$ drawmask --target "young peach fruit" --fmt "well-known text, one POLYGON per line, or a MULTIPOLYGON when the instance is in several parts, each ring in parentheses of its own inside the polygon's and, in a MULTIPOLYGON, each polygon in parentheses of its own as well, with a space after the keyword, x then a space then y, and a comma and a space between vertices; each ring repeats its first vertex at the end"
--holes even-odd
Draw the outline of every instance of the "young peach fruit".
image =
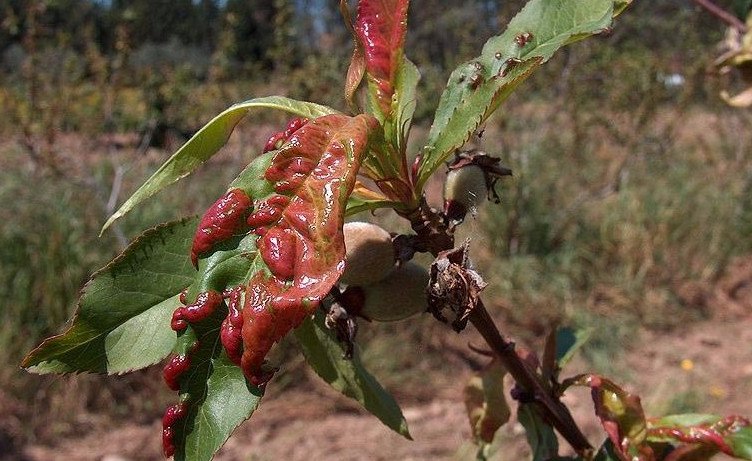
POLYGON ((365 299, 360 315, 372 320, 384 322, 401 320, 426 311, 427 307, 427 298, 426 291, 429 281, 429 273, 425 268, 414 262, 408 262, 399 267, 393 269, 385 279, 364 287, 365 299))
POLYGON ((485 173, 479 166, 473 165, 469 165, 458 169, 450 170, 447 176, 444 186, 445 212, 450 219, 462 221, 467 212, 472 210, 476 206, 488 195, 488 190, 485 173))
POLYGON ((346 250, 346 266, 340 281, 348 285, 366 285, 374 283, 386 277, 395 264, 394 251, 390 234, 385 230, 377 225, 365 222, 351 222, 344 224, 343 230, 346 250))

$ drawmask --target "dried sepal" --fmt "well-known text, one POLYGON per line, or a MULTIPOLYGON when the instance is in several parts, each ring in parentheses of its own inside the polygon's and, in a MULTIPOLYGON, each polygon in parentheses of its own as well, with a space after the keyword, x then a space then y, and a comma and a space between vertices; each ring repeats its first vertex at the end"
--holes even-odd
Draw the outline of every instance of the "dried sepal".
POLYGON ((458 248, 441 252, 431 266, 428 294, 429 311, 440 321, 448 322, 445 312, 452 314, 451 325, 458 332, 465 328, 470 314, 480 301, 479 294, 487 285, 480 275, 470 266, 468 254, 468 241, 458 248))

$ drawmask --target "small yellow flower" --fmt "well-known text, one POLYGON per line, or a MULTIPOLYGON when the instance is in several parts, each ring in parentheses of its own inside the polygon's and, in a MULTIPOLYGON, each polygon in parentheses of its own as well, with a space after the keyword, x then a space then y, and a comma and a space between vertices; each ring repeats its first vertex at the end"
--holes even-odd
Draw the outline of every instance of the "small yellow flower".
POLYGON ((726 389, 724 387, 717 385, 711 385, 709 389, 709 394, 713 397, 720 399, 722 399, 726 397, 728 393, 726 389))
POLYGON ((680 366, 684 371, 689 372, 693 370, 694 366, 694 362, 690 359, 684 359, 680 361, 680 366))

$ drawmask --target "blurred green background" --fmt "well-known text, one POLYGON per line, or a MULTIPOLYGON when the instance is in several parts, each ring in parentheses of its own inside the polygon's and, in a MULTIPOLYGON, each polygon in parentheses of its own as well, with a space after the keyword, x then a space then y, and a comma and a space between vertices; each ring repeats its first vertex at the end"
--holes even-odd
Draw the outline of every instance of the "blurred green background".
MULTIPOLYGON (((342 87, 352 42, 340 19, 337 2, 320 0, 227 1, 207 0, 0 0, 0 314, 0 412, 0 459, 12 459, 26 443, 45 443, 86 431, 108 417, 153 421, 169 398, 155 369, 110 379, 88 376, 69 378, 31 376, 17 369, 22 356, 43 338, 59 332, 74 311, 77 294, 89 276, 146 227, 177 216, 200 213, 262 146, 266 138, 285 122, 282 115, 256 112, 241 125, 224 151, 194 176, 147 203, 101 238, 96 237, 105 218, 194 131, 229 104, 257 96, 283 94, 343 108, 342 87)), ((638 1, 619 18, 613 33, 568 47, 527 82, 487 124, 481 148, 502 158, 516 175, 501 186, 502 204, 486 206, 467 226, 480 265, 490 283, 487 303, 507 331, 532 342, 557 322, 597 329, 584 355, 601 372, 629 375, 611 360, 640 328, 668 332, 690 323, 737 316, 744 300, 732 305, 716 302, 731 263, 752 254, 752 111, 728 108, 716 96, 734 76, 720 76, 708 71, 725 26, 686 0, 638 1)), ((475 55, 488 37, 499 32, 524 1, 416 0, 411 3, 407 53, 422 73, 414 133, 416 147, 426 132, 450 70, 475 55)), ((447 351, 431 337, 449 332, 425 321, 370 327, 362 335, 366 359, 379 377, 408 399, 428 398, 423 385, 426 373, 439 376, 447 351), (428 350, 423 359, 388 352, 393 341, 412 341, 428 350)), ((294 365, 279 379, 278 388, 294 386, 300 376, 294 365)), ((730 10, 745 2, 717 1, 730 10)))

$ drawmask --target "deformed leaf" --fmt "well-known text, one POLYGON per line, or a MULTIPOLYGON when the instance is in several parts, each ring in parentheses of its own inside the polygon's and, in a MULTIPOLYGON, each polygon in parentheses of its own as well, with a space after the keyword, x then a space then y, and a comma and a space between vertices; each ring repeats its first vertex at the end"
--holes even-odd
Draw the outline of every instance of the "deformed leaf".
MULTIPOLYGON (((703 453, 711 455, 716 452, 721 452, 733 457, 748 460, 752 459, 752 426, 747 418, 737 416, 721 417, 716 415, 698 414, 679 414, 649 420, 647 440, 653 442, 665 442, 679 445, 679 448, 686 445, 698 447, 704 447, 703 453)), ((691 459, 688 456, 680 459, 691 459)))
POLYGON ((267 270, 255 272, 249 281, 243 313, 243 353, 241 366, 252 383, 260 383, 269 377, 260 369, 267 353, 275 342, 301 323, 317 306, 319 301, 327 295, 344 270, 345 249, 342 228, 348 198, 353 189, 361 162, 366 152, 370 135, 378 126, 375 118, 365 115, 354 116, 330 115, 313 120, 298 130, 290 141, 275 154, 264 178, 274 185, 274 193, 256 203, 254 212, 248 217, 248 222, 259 237, 257 259, 261 259, 267 270))
POLYGON ((24 359, 22 366, 36 373, 98 372, 114 374, 140 369, 158 362, 168 354, 175 344, 175 334, 169 327, 169 318, 179 303, 176 295, 192 282, 195 272, 187 255, 198 219, 186 219, 164 224, 143 233, 109 264, 95 273, 83 289, 78 308, 70 328, 63 334, 47 339, 24 359))
POLYGON ((626 391, 608 379, 592 374, 587 374, 576 377, 571 380, 573 384, 590 387, 596 414, 599 418, 604 429, 613 443, 618 454, 624 461, 651 461, 655 459, 654 453, 650 446, 643 444, 647 437, 647 424, 642 406, 639 397, 626 391))
MULTIPOLYGON (((185 414, 168 424, 166 416, 164 422, 163 441, 166 453, 174 452, 176 460, 209 461, 238 425, 248 418, 257 407, 263 391, 249 384, 240 368, 230 360, 219 337, 223 322, 228 314, 228 307, 223 303, 202 320, 188 325, 180 331, 174 352, 176 356, 186 358, 188 366, 174 378, 179 385, 180 399, 185 414)), ((255 259, 256 249, 254 236, 239 236, 208 257, 200 260, 198 273, 195 281, 186 294, 186 299, 195 299, 199 294, 213 291, 219 293, 228 288, 246 283, 251 273, 260 269, 255 259)), ((166 324, 171 325, 168 318, 166 324)))
POLYGON ((366 172, 393 201, 408 201, 412 196, 412 190, 408 190, 410 181, 405 155, 407 144, 406 140, 409 132, 415 107, 416 89, 420 74, 416 66, 405 57, 403 50, 407 24, 408 0, 361 0, 358 4, 358 15, 354 28, 357 44, 350 70, 357 69, 357 63, 364 65, 368 84, 368 109, 379 121, 383 129, 384 142, 365 160, 366 172))
POLYGON ((375 104, 374 109, 381 113, 381 120, 390 118, 392 107, 392 97, 395 92, 395 84, 399 67, 402 65, 403 51, 407 22, 408 0, 361 0, 358 4, 358 11, 355 27, 355 32, 362 47, 365 60, 365 65, 371 96, 375 104))
POLYGON ((321 314, 317 314, 314 320, 308 319, 294 332, 302 349, 307 362, 322 379, 339 392, 355 400, 388 427, 406 438, 411 439, 406 421, 398 405, 394 399, 363 366, 356 351, 352 359, 344 359, 345 349, 329 329, 323 326, 323 319, 321 314))
POLYGON ((178 459, 209 460, 238 424, 251 415, 261 396, 261 388, 273 373, 265 366, 265 356, 273 345, 308 316, 337 281, 344 267, 343 214, 372 131, 378 123, 370 116, 327 115, 311 120, 292 134, 280 148, 258 157, 233 181, 227 194, 210 208, 196 233, 196 238, 202 244, 193 246, 199 271, 185 297, 186 304, 175 311, 170 324, 179 334, 173 356, 164 369, 166 383, 181 394, 180 403, 168 408, 163 421, 163 444, 167 455, 174 453, 178 459), (240 200, 241 208, 231 208, 232 200, 240 200))
POLYGON ((470 379, 464 390, 464 400, 470 423, 473 438, 484 443, 490 444, 499 428, 509 420, 510 410, 504 395, 503 379, 507 371, 496 359, 478 374, 470 379))
POLYGON ((626 7, 630 0, 531 0, 510 22, 506 32, 487 41, 480 56, 459 66, 451 75, 446 88, 440 99, 439 104, 429 135, 418 177, 419 191, 434 171, 443 164, 447 157, 466 142, 474 131, 489 117, 517 86, 523 81, 539 66, 550 59, 559 48, 607 29, 611 24, 613 17, 626 7))
POLYGON ((252 108, 270 108, 282 110, 302 117, 313 118, 337 112, 335 110, 318 104, 293 100, 282 96, 269 96, 246 101, 232 106, 215 117, 202 128, 163 164, 105 223, 100 234, 105 230, 115 221, 126 214, 137 205, 169 185, 188 175, 200 165, 216 153, 226 142, 235 127, 247 114, 252 108))
POLYGON ((343 19, 346 25, 349 29, 354 39, 354 51, 346 74, 345 83, 345 89, 344 93, 347 104, 354 110, 356 108, 355 99, 355 95, 365 73, 365 56, 361 45, 353 26, 349 6, 347 0, 340 0, 340 11, 343 19))

